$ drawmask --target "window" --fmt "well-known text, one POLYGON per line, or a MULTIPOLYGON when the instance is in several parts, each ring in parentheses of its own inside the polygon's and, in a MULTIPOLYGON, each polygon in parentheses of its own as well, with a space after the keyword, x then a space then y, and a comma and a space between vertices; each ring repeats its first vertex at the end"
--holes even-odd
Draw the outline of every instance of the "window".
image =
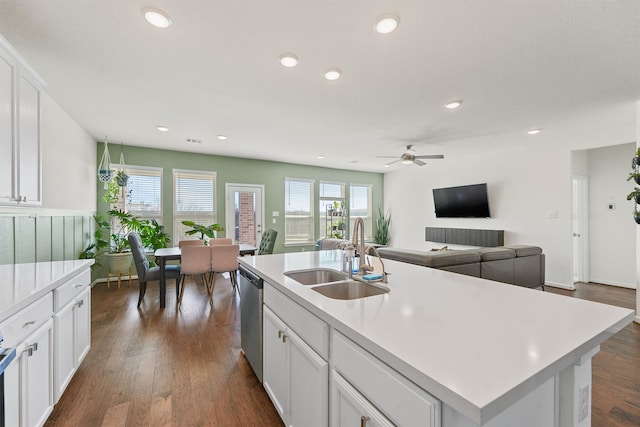
POLYGON ((187 238, 186 233, 190 228, 182 224, 182 220, 190 220, 205 226, 216 223, 216 172, 181 170, 173 169, 174 195, 174 211, 173 240, 175 244, 187 238))
POLYGON ((320 182, 319 206, 320 228, 325 237, 344 238, 348 238, 346 227, 346 223, 347 213, 345 207, 345 183, 340 183, 320 182))
MULTIPOLYGON (((163 169, 139 166, 131 166, 125 165, 124 172, 129 176, 125 186, 121 188, 117 200, 111 207, 130 213, 142 219, 154 219, 162 224, 162 177, 163 169)), ((120 169, 122 165, 111 165, 115 169, 120 169)))
POLYGON ((306 244, 310 244, 314 243, 314 227, 313 200, 313 189, 314 181, 310 180, 305 180, 285 178, 285 245, 306 244))
POLYGON ((365 228, 365 240, 370 241, 373 239, 372 222, 372 186, 368 185, 350 184, 350 229, 354 230, 353 226, 355 219, 359 217, 364 220, 365 228))

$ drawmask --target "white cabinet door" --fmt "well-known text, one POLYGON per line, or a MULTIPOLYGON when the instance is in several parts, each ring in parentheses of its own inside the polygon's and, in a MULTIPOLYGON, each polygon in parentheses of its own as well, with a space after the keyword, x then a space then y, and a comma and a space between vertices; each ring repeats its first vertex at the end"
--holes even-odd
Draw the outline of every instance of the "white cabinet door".
POLYGON ((381 413, 365 398, 342 377, 334 371, 332 373, 332 414, 331 427, 348 426, 360 426, 365 427, 388 426, 395 425, 381 413))
POLYGON ((13 137, 14 129, 14 108, 13 77, 15 70, 13 63, 7 58, 3 57, 2 50, 0 50, 0 202, 7 203, 13 203, 13 196, 16 190, 14 186, 15 183, 13 173, 15 169, 14 160, 14 141, 13 137))
POLYGON ((17 352, 15 358, 4 372, 5 414, 5 426, 22 426, 21 419, 22 414, 21 405, 22 398, 21 375, 21 371, 24 346, 15 347, 17 352))
POLYGON ((264 307, 263 318, 264 335, 263 336, 263 362, 264 368, 263 381, 263 385, 267 393, 270 397, 276 409, 284 421, 288 418, 289 370, 286 347, 282 338, 287 326, 274 314, 266 307, 264 307))
POLYGON ((24 363, 21 381, 24 391, 25 402, 23 406, 25 410, 24 425, 28 427, 38 427, 43 425, 53 408, 53 371, 52 367, 53 355, 53 321, 50 319, 32 335, 25 340, 25 352, 23 356, 24 363))
POLYGON ((285 340, 289 347, 290 365, 290 426, 328 426, 328 363, 320 357, 317 353, 292 331, 288 329, 285 333, 285 340))
POLYGON ((41 160, 39 127, 40 119, 40 101, 38 88, 25 77, 21 76, 19 85, 18 110, 19 132, 18 157, 19 161, 18 165, 18 195, 21 199, 21 204, 34 205, 41 205, 41 160))
POLYGON ((74 340, 74 313, 75 301, 68 304, 63 308, 54 314, 54 336, 55 340, 54 367, 54 402, 58 401, 72 377, 75 371, 74 340))
POLYGON ((74 352, 75 368, 77 369, 89 351, 91 342, 91 288, 86 288, 76 299, 74 307, 74 352))

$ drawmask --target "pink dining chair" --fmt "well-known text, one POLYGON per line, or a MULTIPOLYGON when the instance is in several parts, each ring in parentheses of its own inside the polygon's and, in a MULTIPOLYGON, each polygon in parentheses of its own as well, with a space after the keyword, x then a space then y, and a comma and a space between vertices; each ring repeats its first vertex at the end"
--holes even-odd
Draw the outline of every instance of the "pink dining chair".
POLYGON ((229 272, 230 278, 234 290, 238 290, 237 277, 239 250, 239 244, 232 244, 230 245, 221 245, 211 246, 211 270, 213 274, 210 283, 209 291, 210 303, 213 306, 213 294, 217 273, 229 272))
POLYGON ((199 239, 191 239, 189 240, 180 240, 178 244, 179 248, 183 248, 185 246, 204 246, 204 241, 199 239))
POLYGON ((231 238, 214 238, 216 239, 212 239, 208 240, 209 246, 226 245, 231 245, 233 242, 231 238))
POLYGON ((186 283, 185 276, 201 277, 208 290, 210 289, 211 256, 211 247, 207 246, 186 245, 181 248, 181 262, 180 269, 182 277, 182 285, 178 301, 178 305, 181 304, 186 283))

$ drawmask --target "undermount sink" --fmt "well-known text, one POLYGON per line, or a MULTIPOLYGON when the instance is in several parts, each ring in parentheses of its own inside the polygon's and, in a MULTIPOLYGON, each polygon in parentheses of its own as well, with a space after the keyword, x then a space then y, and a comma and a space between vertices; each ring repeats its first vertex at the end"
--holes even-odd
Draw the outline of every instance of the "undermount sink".
POLYGON ((389 288, 384 286, 352 280, 343 281, 312 287, 313 290, 325 296, 333 299, 348 300, 356 299, 383 294, 389 292, 389 288))
POLYGON ((311 269, 285 272, 284 275, 304 285, 314 285, 340 281, 346 279, 347 275, 338 271, 326 268, 317 268, 315 269, 311 269))

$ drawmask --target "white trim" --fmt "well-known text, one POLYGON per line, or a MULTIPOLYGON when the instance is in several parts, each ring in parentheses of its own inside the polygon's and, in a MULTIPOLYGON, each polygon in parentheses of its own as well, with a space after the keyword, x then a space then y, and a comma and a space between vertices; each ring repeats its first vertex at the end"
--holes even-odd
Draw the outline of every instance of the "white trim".
POLYGON ((625 283, 613 282, 605 280, 602 280, 591 278, 589 282, 599 284, 610 286, 621 287, 623 288, 636 289, 636 285, 634 284, 625 283))
POLYGON ((209 170, 201 170, 181 169, 173 168, 172 171, 172 176, 176 173, 192 174, 196 174, 211 175, 215 177, 217 176, 217 172, 209 170))
POLYGON ((92 216, 96 214, 96 211, 81 211, 75 210, 53 209, 30 207, 26 207, 0 206, 0 216, 29 216, 33 217, 52 216, 92 216))
POLYGON ((545 282, 544 286, 549 286, 562 289, 571 290, 576 290, 576 289, 575 285, 571 284, 572 285, 567 285, 559 283, 546 281, 545 282))
POLYGON ((39 86, 43 87, 47 85, 45 81, 36 73, 22 56, 18 52, 8 40, 0 33, 0 48, 4 49, 9 56, 15 61, 16 61, 22 70, 26 72, 26 74, 34 80, 39 86))
MULTIPOLYGON (((246 188, 251 191, 258 189, 260 190, 260 201, 261 217, 256 219, 260 220, 261 229, 256 231, 256 244, 259 245, 263 234, 266 228, 265 217, 265 186, 261 184, 231 183, 225 183, 225 227, 228 231, 230 228, 230 224, 235 222, 235 220, 229 220, 235 217, 235 208, 234 204, 230 202, 229 197, 230 196, 229 191, 230 188, 246 188)), ((228 237, 234 238, 228 235, 226 236, 228 237)))

